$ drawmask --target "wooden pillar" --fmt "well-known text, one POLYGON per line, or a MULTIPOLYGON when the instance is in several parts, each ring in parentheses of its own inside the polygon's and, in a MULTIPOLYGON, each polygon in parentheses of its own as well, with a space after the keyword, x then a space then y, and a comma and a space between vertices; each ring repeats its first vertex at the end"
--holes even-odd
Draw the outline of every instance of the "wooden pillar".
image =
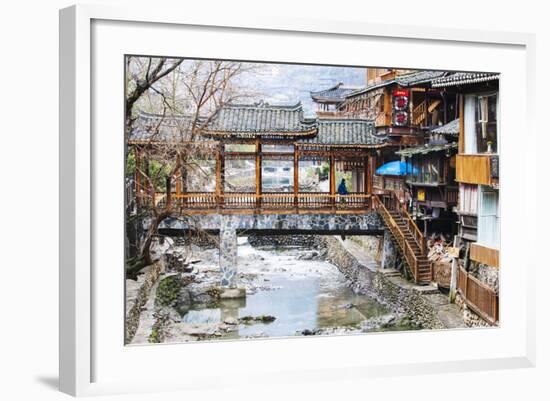
MULTIPOLYGON (((451 267, 450 289, 449 292, 449 303, 455 303, 457 284, 457 279, 458 259, 458 255, 457 257, 453 257, 451 267)), ((459 238, 455 234, 453 242, 453 247, 458 249, 459 242, 459 238)))
POLYGON ((171 207, 172 196, 171 185, 171 176, 167 176, 166 179, 166 209, 170 209, 171 207))
POLYGON ((140 197, 141 189, 141 153, 140 149, 136 147, 134 151, 135 159, 134 182, 134 188, 136 204, 137 208, 140 208, 141 204, 141 195, 140 197))
POLYGON ((331 203, 334 208, 335 204, 335 164, 334 155, 331 151, 329 162, 330 162, 330 167, 329 171, 330 175, 330 187, 331 203))
POLYGON ((368 194, 372 194, 373 190, 373 181, 374 160, 373 156, 368 155, 366 159, 365 164, 365 192, 368 194))
POLYGON ((295 208, 298 208, 298 202, 299 182, 299 156, 296 143, 295 145, 294 143, 294 204, 295 208))
POLYGON ((224 189, 224 167, 223 144, 220 144, 217 151, 216 156, 216 192, 217 206, 219 207, 222 203, 222 196, 224 189))
POLYGON ((255 153, 256 161, 256 192, 255 190, 256 198, 256 205, 257 209, 261 209, 261 199, 262 189, 261 185, 262 181, 262 166, 261 147, 260 140, 256 138, 256 149, 255 153))
POLYGON ((465 149, 465 143, 464 120, 464 96, 461 94, 458 99, 459 117, 459 146, 458 153, 460 154, 464 153, 465 149))

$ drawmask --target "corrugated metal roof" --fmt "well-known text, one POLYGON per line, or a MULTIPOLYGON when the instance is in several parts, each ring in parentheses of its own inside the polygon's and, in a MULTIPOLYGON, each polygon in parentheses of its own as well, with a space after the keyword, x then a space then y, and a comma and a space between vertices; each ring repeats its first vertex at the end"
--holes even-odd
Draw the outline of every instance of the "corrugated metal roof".
POLYGON ((432 145, 426 145, 408 148, 394 152, 398 155, 408 157, 419 154, 426 154, 434 152, 444 151, 448 149, 458 149, 458 143, 452 141, 452 143, 432 145))
POLYGON ((439 134, 458 135, 459 133, 459 119, 456 119, 446 124, 431 130, 430 132, 432 133, 439 134))

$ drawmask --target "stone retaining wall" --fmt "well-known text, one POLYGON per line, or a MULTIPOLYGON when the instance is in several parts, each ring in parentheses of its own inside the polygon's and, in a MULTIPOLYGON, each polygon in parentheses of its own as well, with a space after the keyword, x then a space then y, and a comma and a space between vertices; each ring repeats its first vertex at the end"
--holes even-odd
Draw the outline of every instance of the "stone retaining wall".
POLYGON ((248 242, 254 247, 268 246, 277 247, 282 247, 295 246, 313 248, 318 244, 317 236, 313 235, 264 235, 252 234, 248 236, 248 242))
POLYGON ((336 237, 323 237, 327 248, 327 260, 337 266, 350 282, 352 289, 357 293, 368 295, 391 309, 396 313, 405 315, 413 322, 425 328, 432 329, 441 329, 447 327, 444 322, 440 319, 439 314, 441 307, 447 303, 437 289, 429 286, 420 287, 408 282, 400 276, 386 274, 378 270, 369 269, 358 261, 336 237))
POLYGON ((141 270, 144 271, 144 279, 134 299, 127 300, 126 306, 127 305, 125 325, 125 343, 129 344, 132 340, 138 328, 140 318, 141 310, 149 298, 151 290, 161 273, 165 271, 165 264, 163 259, 160 260, 149 266, 148 266, 141 270))

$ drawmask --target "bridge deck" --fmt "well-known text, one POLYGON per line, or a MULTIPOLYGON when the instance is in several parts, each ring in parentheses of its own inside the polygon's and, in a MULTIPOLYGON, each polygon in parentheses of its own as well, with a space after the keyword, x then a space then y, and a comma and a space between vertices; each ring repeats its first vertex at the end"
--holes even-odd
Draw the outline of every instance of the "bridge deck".
MULTIPOLYGON (((322 193, 265 193, 261 194, 249 193, 228 193, 222 194, 197 192, 182 194, 172 193, 169 200, 166 193, 156 193, 154 197, 155 206, 164 207, 168 201, 174 210, 186 215, 199 214, 364 214, 373 210, 372 195, 363 193, 352 193, 345 195, 322 193)), ((152 201, 151 196, 139 196, 139 202, 143 205, 152 201)))

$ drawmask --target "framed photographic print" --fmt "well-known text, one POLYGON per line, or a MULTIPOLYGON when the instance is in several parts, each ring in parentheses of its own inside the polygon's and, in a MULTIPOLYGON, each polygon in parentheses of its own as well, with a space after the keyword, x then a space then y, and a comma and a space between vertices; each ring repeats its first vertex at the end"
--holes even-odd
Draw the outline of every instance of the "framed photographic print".
POLYGON ((175 13, 79 6, 61 10, 60 149, 61 164, 60 361, 61 390, 76 395, 235 385, 242 374, 259 383, 349 377, 359 379, 379 375, 532 366, 534 353, 531 257, 520 251, 530 246, 518 228, 535 218, 524 189, 535 179, 528 172, 526 151, 517 144, 534 139, 529 123, 532 98, 533 38, 527 35, 317 21, 227 20, 217 16, 178 18, 175 13))

